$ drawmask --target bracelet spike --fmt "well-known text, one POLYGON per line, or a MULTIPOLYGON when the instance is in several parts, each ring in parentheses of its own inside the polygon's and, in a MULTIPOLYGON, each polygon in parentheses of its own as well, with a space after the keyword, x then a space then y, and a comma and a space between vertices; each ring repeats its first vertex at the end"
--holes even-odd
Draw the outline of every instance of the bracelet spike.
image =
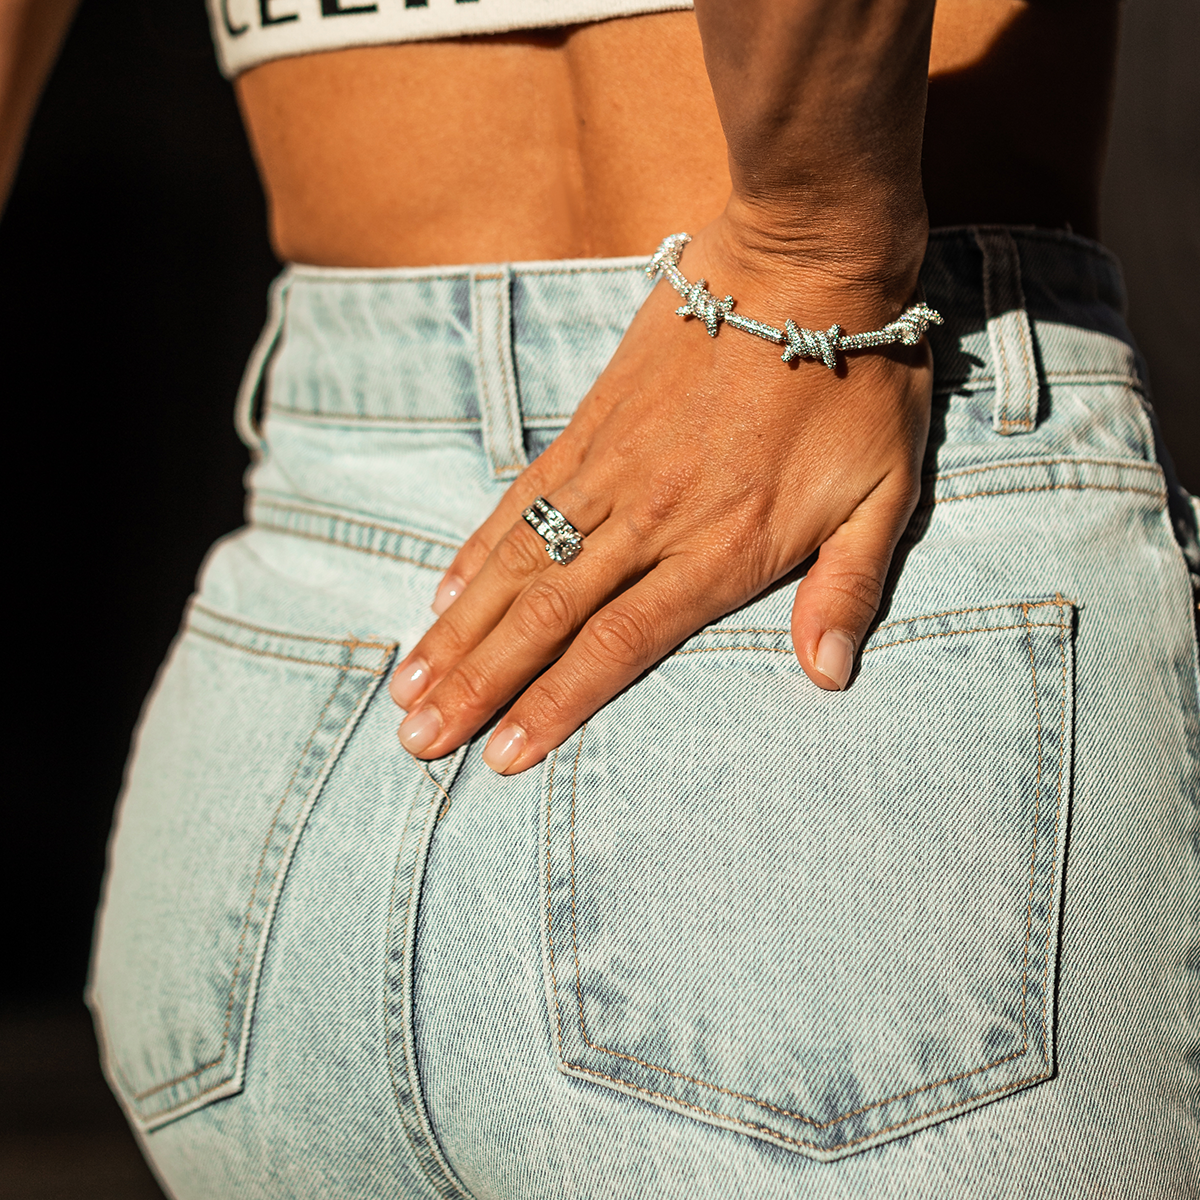
POLYGON ((644 270, 651 279, 663 277, 686 302, 675 310, 678 316, 696 318, 704 322, 709 336, 715 338, 722 323, 785 347, 781 359, 786 363, 799 358, 818 360, 830 369, 836 368, 838 353, 875 348, 899 342, 911 346, 920 342, 931 326, 944 324, 941 315, 923 301, 906 308, 898 318, 881 329, 848 335, 836 323, 824 331, 806 329, 787 319, 784 330, 734 312, 735 301, 728 295, 719 300, 710 293, 704 278, 691 284, 679 269, 679 261, 684 247, 692 238, 682 231, 664 238, 644 270))

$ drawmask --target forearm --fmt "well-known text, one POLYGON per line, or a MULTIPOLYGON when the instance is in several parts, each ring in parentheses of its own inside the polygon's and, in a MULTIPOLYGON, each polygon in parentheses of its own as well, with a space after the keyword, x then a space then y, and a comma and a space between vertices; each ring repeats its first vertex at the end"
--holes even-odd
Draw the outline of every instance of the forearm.
POLYGON ((34 110, 79 0, 0 0, 0 212, 8 197, 34 110))
POLYGON ((741 212, 750 233, 768 248, 827 256, 840 246, 857 260, 847 270, 914 277, 925 243, 926 219, 921 184, 920 161, 934 0, 694 0, 707 66, 728 146, 734 208, 741 212))

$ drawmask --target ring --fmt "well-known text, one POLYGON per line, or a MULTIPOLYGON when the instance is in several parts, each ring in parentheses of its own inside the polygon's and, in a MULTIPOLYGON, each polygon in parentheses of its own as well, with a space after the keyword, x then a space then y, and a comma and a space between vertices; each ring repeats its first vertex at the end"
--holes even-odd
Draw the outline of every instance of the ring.
POLYGON ((545 540, 547 552, 551 559, 562 565, 567 565, 577 557, 583 547, 583 535, 568 521, 566 517, 543 497, 538 497, 522 514, 523 519, 545 540))

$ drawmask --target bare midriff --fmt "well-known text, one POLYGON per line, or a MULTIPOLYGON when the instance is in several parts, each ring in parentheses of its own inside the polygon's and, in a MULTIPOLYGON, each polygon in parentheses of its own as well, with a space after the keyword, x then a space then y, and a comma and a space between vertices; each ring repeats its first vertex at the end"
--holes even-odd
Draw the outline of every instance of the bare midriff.
MULTIPOLYGON (((667 232, 701 228, 723 209, 730 187, 725 142, 706 75, 695 20, 690 12, 670 12, 548 31, 340 50, 275 60, 240 75, 235 87, 268 196, 273 244, 281 259, 324 265, 382 267, 648 254, 667 232)), ((939 0, 934 27, 924 154, 925 192, 932 224, 1002 223, 1059 227, 1094 236, 1116 40, 1116 0, 939 0)))

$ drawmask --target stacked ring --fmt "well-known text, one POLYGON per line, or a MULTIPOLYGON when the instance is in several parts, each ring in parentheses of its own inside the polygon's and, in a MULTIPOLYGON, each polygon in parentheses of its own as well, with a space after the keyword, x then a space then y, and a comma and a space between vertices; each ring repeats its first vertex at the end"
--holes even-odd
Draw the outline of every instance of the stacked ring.
POLYGON ((551 559, 562 565, 567 565, 577 557, 583 547, 583 535, 568 521, 566 517, 543 497, 538 497, 522 514, 523 519, 545 540, 547 552, 551 559))

